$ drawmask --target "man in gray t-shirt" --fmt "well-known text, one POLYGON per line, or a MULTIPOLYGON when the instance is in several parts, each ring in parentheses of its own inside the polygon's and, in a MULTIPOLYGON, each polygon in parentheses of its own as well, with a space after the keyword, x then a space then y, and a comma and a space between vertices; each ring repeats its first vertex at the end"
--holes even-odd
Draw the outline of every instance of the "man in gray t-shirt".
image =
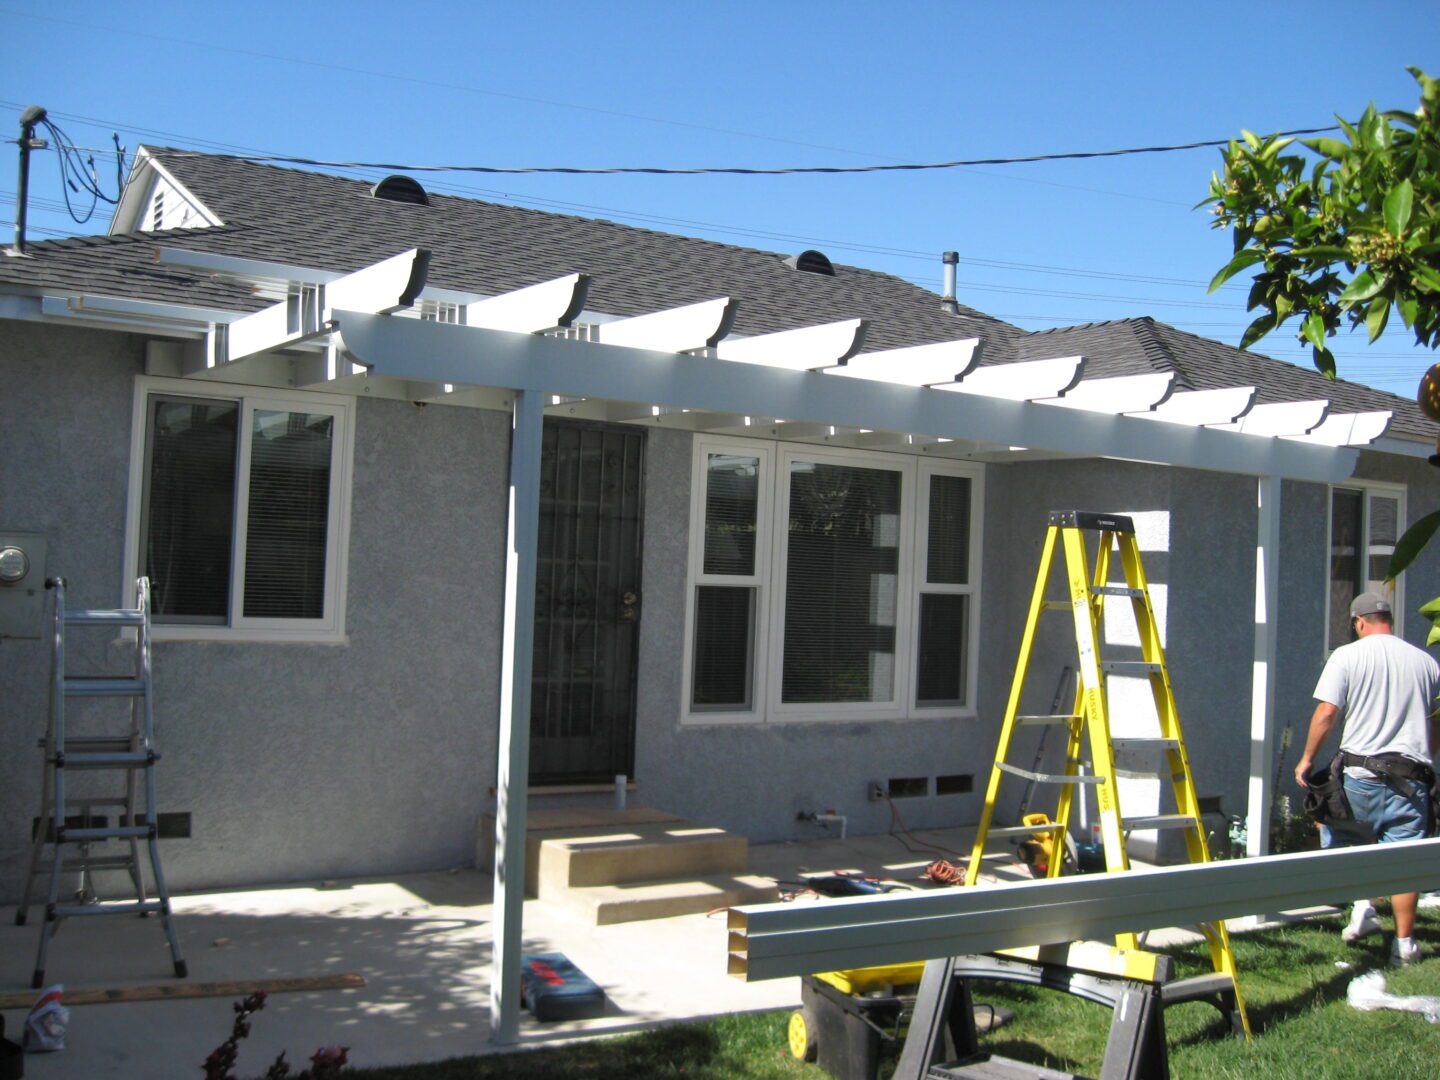
MULTIPOLYGON (((1340 751, 1359 757, 1397 756, 1426 767, 1432 767, 1432 715, 1440 688, 1440 665, 1425 651, 1407 643, 1393 633, 1390 603, 1377 593, 1364 593, 1351 604, 1351 619, 1359 640, 1336 649, 1327 661, 1313 695, 1319 702, 1312 716, 1304 751, 1295 771, 1296 781, 1305 788, 1316 756, 1343 714, 1340 751)), ((1337 822, 1326 831, 1326 848, 1377 841, 1383 843, 1425 837, 1430 813, 1428 783, 1373 771, 1353 762, 1345 767, 1344 788, 1360 827, 1337 822)), ((1391 897, 1397 936, 1391 955, 1393 965, 1418 959, 1418 947, 1412 936, 1418 895, 1410 892, 1391 897)), ((1342 936, 1349 943, 1381 928, 1370 900, 1358 901, 1342 936)))

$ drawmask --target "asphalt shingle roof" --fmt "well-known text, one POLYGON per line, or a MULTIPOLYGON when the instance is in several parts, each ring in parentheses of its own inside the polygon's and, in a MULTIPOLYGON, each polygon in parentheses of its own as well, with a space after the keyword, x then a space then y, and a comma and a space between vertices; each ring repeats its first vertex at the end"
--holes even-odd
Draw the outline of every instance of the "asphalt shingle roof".
POLYGON ((978 336, 985 341, 985 364, 1083 353, 1089 378, 1173 370, 1179 390, 1255 384, 1264 402, 1329 398, 1340 411, 1393 410, 1393 432, 1431 437, 1437 428, 1412 401, 1353 383, 1327 380, 1315 372, 1182 331, 1147 317, 1028 332, 961 304, 956 315, 945 311, 935 294, 892 275, 836 263, 834 277, 799 272, 784 264, 788 255, 586 218, 432 193, 430 207, 375 199, 365 181, 189 151, 148 148, 165 169, 226 223, 222 226, 37 242, 26 246, 31 258, 0 258, 0 286, 157 300, 243 311, 257 310, 269 303, 233 281, 156 263, 155 248, 168 246, 343 272, 361 268, 414 246, 432 252, 429 282, 437 286, 491 295, 579 271, 593 277, 587 308, 617 315, 637 314, 726 295, 740 301, 734 332, 749 335, 856 317, 869 319, 866 351, 978 336))

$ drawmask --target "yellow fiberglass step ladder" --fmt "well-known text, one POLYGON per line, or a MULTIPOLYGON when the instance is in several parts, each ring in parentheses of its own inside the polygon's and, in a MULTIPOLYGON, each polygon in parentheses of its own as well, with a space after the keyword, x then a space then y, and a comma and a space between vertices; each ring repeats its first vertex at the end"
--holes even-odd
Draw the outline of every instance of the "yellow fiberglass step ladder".
POLYGON ((94 610, 66 609, 64 579, 55 577, 45 583, 54 593, 54 629, 49 717, 43 747, 42 805, 34 832, 24 890, 16 915, 17 926, 25 924, 37 878, 48 874, 47 900, 32 986, 43 987, 48 946, 62 920, 69 917, 157 913, 167 939, 176 976, 185 977, 187 970, 174 929, 158 848, 154 769, 160 755, 154 751, 149 581, 138 578, 136 608, 94 610), (66 630, 74 627, 100 628, 134 634, 134 669, 129 674, 100 676, 67 674, 66 630), (95 872, 124 872, 129 878, 134 899, 103 899, 95 892, 95 872), (67 717, 67 703, 73 699, 117 699, 129 705, 116 717, 102 705, 77 707, 75 717, 67 717), (116 774, 124 781, 108 790, 80 779, 76 774, 116 774), (60 897, 62 876, 78 871, 79 889, 63 903, 60 897), (145 841, 156 896, 147 898, 140 844, 145 841))
MULTIPOLYGON (((1209 852, 1172 687, 1132 519, 1123 515, 1052 510, 975 843, 966 871, 966 885, 976 884, 987 843, 1002 838, 1050 836, 1047 877, 1059 876, 1077 789, 1082 784, 1094 789, 1106 872, 1123 872, 1131 869, 1126 840, 1132 830, 1182 830, 1190 863, 1208 862, 1209 852), (1020 715, 1019 708, 1041 617, 1047 610, 1071 612, 1078 659, 1074 706, 1068 714, 1020 715), (1106 679, 1109 675, 1147 677, 1159 722, 1158 738, 1112 738, 1106 679), (991 827, 1001 784, 1006 775, 1059 788, 1054 820, 1003 828, 991 827), (1061 725, 1068 733, 1064 772, 1051 774, 1012 765, 1008 761, 1017 729, 1033 725, 1061 725), (1100 654, 1105 599, 1128 599, 1132 606, 1142 654, 1139 661, 1106 661, 1100 654), (1172 792, 1174 812, 1126 818, 1122 813, 1116 777, 1159 779, 1172 792), (1045 597, 1057 548, 1063 548, 1068 596, 1062 601, 1045 597), (1163 755, 1163 765, 1142 770, 1130 767, 1131 758, 1148 754, 1153 758, 1163 755), (1112 551, 1118 549, 1124 583, 1110 583, 1112 551), (1097 538, 1092 574, 1087 549, 1087 533, 1097 538), (1092 769, 1084 772, 1082 756, 1087 749, 1092 769), (1125 767, 1116 767, 1117 754, 1126 759, 1125 767)), ((1209 947, 1214 974, 1196 980, 1197 989, 1217 985, 1216 974, 1229 979, 1215 1004, 1229 1017, 1236 1034, 1250 1031, 1238 985, 1234 957, 1223 920, 1198 926, 1209 947)), ((1137 949, 1137 935, 1124 933, 1115 940, 1119 949, 1137 949)), ((1167 1000, 1178 1000, 1178 987, 1167 990, 1167 1000)))

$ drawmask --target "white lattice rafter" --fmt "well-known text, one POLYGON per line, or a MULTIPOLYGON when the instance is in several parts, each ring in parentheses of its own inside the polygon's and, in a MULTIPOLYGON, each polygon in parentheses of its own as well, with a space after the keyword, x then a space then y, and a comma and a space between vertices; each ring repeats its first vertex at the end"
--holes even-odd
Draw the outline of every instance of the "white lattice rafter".
POLYGON ((1152 409, 1135 413, 1146 418, 1187 425, 1223 425, 1233 423, 1248 412, 1253 405, 1257 389, 1251 385, 1194 391, 1177 391, 1152 409))
POLYGON ((868 324, 865 319, 851 319, 744 338, 729 338, 719 341, 715 348, 720 359, 744 363, 762 364, 794 370, 809 370, 841 363, 861 349, 868 324))
POLYGON ((892 382, 920 386, 948 383, 964 379, 977 365, 981 356, 980 338, 969 338, 917 346, 859 354, 851 357, 842 365, 823 369, 825 374, 892 382))
POLYGON ((1369 445, 1386 434, 1393 419, 1393 412, 1385 410, 1350 414, 1331 413, 1317 426, 1304 435, 1288 435, 1283 437, 1295 441, 1334 446, 1354 446, 1369 445))
POLYGON ((959 382, 936 385, 936 389, 963 394, 1000 398, 1016 401, 1028 401, 1057 397, 1076 385, 1082 377, 1085 362, 1081 356, 1073 356, 984 366, 973 369, 959 382))
POLYGON ((1045 404, 1065 408, 1074 408, 1113 413, 1133 413, 1151 410, 1168 398, 1173 390, 1175 376, 1174 372, 1158 372, 1128 376, 1088 379, 1083 379, 1059 397, 1039 399, 1045 404))
POLYGON ((729 333, 739 303, 727 297, 710 300, 600 324, 598 328, 598 339, 602 344, 669 353, 686 352, 714 346, 729 333))
POLYGON ((568 327, 583 309, 591 279, 587 274, 573 273, 565 276, 476 301, 465 306, 463 322, 467 325, 521 333, 538 333, 558 327, 568 327))
POLYGON ((1331 408, 1331 403, 1324 399, 1258 404, 1232 424, 1214 425, 1217 430, 1237 431, 1246 434, 1272 436, 1305 435, 1315 430, 1325 419, 1331 408))

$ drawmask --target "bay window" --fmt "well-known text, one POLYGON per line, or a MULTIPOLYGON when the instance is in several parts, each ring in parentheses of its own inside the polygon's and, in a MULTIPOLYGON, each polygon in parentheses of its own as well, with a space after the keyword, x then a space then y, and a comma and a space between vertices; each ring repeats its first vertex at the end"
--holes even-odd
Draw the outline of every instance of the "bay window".
POLYGON ((976 507, 982 475, 979 467, 959 462, 921 461, 909 456, 747 440, 699 438, 695 450, 685 672, 685 717, 692 722, 822 719, 872 719, 973 712, 971 670, 979 546, 976 507))

